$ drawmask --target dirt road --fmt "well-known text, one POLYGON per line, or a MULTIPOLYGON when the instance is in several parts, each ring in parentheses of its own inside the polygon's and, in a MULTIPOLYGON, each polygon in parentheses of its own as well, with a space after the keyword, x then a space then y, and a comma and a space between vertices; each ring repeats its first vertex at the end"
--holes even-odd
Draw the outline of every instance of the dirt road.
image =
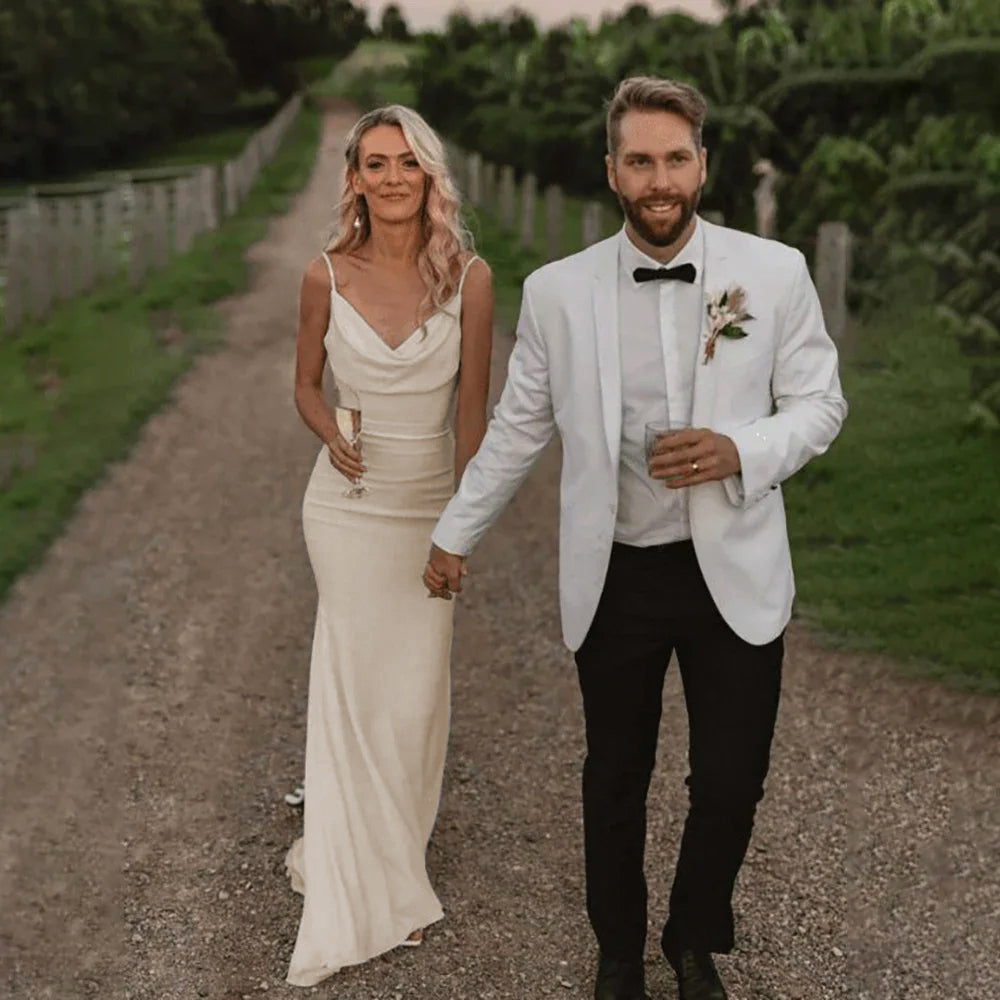
MULTIPOLYGON (((171 404, 150 421, 134 451, 89 493, 42 565, 22 579, 0 611, 0 996, 22 1000, 155 1000, 289 998, 305 993, 282 983, 300 908, 281 863, 302 819, 280 799, 300 778, 314 589, 300 532, 300 501, 318 444, 298 421, 290 399, 298 276, 319 247, 330 217, 345 118, 329 118, 315 177, 291 210, 250 253, 258 270, 251 291, 224 304, 229 340, 180 381, 171 404)), ((1000 979, 1000 819, 997 703, 894 678, 878 660, 823 651, 793 626, 771 778, 739 890, 739 950, 719 963, 740 1000, 990 1000, 1000 979)), ((430 855, 432 875, 447 912, 422 949, 399 951, 338 975, 311 993, 350 1000, 590 997, 595 952, 584 914, 579 793, 583 732, 572 658, 560 645, 555 595, 558 452, 552 448, 475 555, 456 621, 453 728, 443 804, 430 855)), ((657 1000, 676 995, 655 948, 683 813, 686 730, 676 670, 667 682, 659 767, 651 794, 648 865, 651 891, 650 990, 657 1000)), ((494 388, 501 384, 510 338, 498 336, 494 388)))

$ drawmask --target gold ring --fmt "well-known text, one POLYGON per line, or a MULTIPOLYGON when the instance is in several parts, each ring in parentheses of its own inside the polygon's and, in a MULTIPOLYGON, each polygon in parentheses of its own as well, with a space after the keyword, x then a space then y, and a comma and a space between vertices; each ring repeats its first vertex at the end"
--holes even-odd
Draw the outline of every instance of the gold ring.
POLYGON ((696 475, 699 471, 699 467, 697 461, 692 461, 691 464, 692 473, 696 475))

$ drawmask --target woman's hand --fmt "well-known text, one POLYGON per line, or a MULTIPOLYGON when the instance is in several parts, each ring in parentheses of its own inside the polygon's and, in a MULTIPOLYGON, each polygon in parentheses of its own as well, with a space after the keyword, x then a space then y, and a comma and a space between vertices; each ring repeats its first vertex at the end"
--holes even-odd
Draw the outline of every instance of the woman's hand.
POLYGON ((326 442, 330 462, 333 467, 352 483, 356 482, 366 470, 362 462, 360 448, 350 445, 344 437, 337 431, 334 436, 326 442))

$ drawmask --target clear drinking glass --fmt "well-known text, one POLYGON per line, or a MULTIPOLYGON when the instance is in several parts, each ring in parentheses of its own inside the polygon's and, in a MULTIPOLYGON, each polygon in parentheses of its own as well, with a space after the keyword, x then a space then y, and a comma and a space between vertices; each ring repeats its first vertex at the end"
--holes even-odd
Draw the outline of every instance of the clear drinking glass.
MULTIPOLYGON (((648 469, 649 464, 652 460, 657 444, 663 440, 679 432, 691 428, 689 423, 672 421, 668 422, 650 422, 645 425, 645 455, 648 469)), ((662 481, 667 482, 684 477, 679 475, 662 481)))
MULTIPOLYGON (((351 408, 343 406, 336 406, 334 412, 338 431, 353 448, 359 444, 361 437, 362 416, 360 408, 351 408)), ((343 496, 349 498, 361 498, 370 493, 370 488, 360 476, 357 481, 350 484, 343 492, 343 496)))

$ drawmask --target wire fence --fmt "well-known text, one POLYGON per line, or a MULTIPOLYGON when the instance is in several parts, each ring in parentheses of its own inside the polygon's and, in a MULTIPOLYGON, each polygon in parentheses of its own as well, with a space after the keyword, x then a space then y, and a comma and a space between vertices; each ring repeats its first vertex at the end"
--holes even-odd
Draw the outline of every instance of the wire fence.
POLYGON ((149 273, 165 266, 173 255, 186 252, 199 235, 217 228, 223 218, 233 215, 245 201, 263 166, 271 161, 301 109, 302 95, 295 95, 250 139, 237 157, 219 166, 160 168, 102 175, 86 183, 46 185, 30 189, 25 198, 0 200, 0 323, 5 334, 13 335, 28 322, 46 319, 56 304, 89 292, 100 282, 128 275, 135 288, 141 285, 149 273))

